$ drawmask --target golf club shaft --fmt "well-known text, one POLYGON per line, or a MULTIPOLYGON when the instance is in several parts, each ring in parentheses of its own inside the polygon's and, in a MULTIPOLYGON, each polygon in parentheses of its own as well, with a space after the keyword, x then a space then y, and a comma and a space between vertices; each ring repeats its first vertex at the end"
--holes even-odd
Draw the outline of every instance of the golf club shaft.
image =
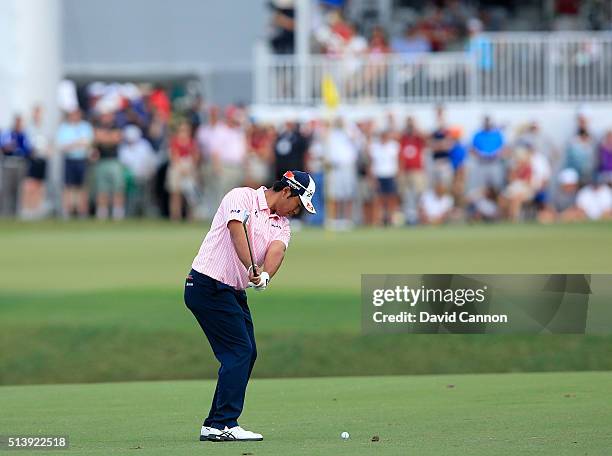
POLYGON ((243 223, 243 226, 247 242, 247 244, 249 252, 254 275, 258 277, 258 274, 255 265, 253 255, 249 238, 247 229, 246 224, 243 223))

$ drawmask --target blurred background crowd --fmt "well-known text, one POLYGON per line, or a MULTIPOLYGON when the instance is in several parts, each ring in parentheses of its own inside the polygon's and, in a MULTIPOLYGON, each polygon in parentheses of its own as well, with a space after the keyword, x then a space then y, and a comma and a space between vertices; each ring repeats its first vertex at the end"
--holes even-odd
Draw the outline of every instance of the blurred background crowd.
MULTIPOLYGON (((190 64, 196 54, 195 39, 182 39, 180 47, 166 48, 162 39, 150 47, 142 44, 153 37, 138 24, 111 15, 119 34, 100 40, 97 33, 84 33, 76 25, 87 22, 91 27, 105 27, 104 16, 111 9, 67 0, 43 3, 59 20, 48 20, 47 42, 33 36, 31 67, 44 63, 43 57, 54 56, 59 84, 56 98, 42 84, 56 85, 52 78, 26 79, 37 71, 19 73, 7 59, 14 78, 0 86, 11 103, 0 123, 0 215, 30 220, 49 217, 115 219, 130 217, 160 217, 178 220, 211 219, 222 196, 233 187, 269 185, 287 169, 303 169, 311 172, 317 184, 317 216, 303 218, 306 223, 344 229, 357 225, 401 225, 535 220, 543 223, 611 217, 612 213, 612 123, 582 109, 585 103, 605 102, 612 94, 612 41, 606 32, 612 29, 612 7, 609 1, 558 0, 513 2, 501 0, 442 0, 423 2, 404 0, 273 0, 248 7, 267 16, 268 27, 242 20, 246 31, 266 35, 264 53, 250 37, 215 28, 214 20, 204 27, 180 8, 185 37, 202 29, 228 42, 222 45, 238 54, 253 52, 247 71, 253 90, 248 97, 245 80, 231 78, 244 69, 213 52, 216 46, 204 46, 199 65, 190 64), (552 124, 539 113, 552 111, 568 128, 552 124), (202 63, 221 58, 223 72, 216 73, 202 63), (112 41, 125 31, 134 41, 123 47, 112 41), (59 59, 60 36, 67 62, 59 59), (47 105, 32 103, 35 92, 47 105), (558 35, 548 31, 581 31, 558 35), (422 123, 424 111, 433 122, 422 123), (143 60, 131 66, 134 54, 143 60)), ((168 6, 161 2, 151 7, 150 18, 164 22, 168 6)), ((185 0, 203 21, 212 10, 206 4, 185 0)), ((126 17, 141 13, 133 4, 126 17)), ((599 112, 609 112, 599 103, 599 112)))
POLYGON ((59 91, 66 112, 54 136, 47 138, 40 128, 45 111, 37 105, 28 116, 16 115, 12 125, 2 126, 0 137, 2 156, 0 181, 2 214, 28 220, 54 216, 121 220, 126 217, 168 217, 174 220, 211 218, 222 196, 233 187, 269 185, 287 169, 306 169, 317 182, 316 207, 320 209, 316 217, 305 217, 306 222, 344 230, 355 225, 395 225, 536 220, 544 223, 612 217, 612 130, 592 132, 586 114, 576 114, 574 131, 565 132, 565 146, 560 148, 540 130, 537 119, 526 119, 525 124, 512 130, 496 123, 495 114, 485 116, 477 131, 465 131, 464 125, 447 123, 445 106, 434 106, 436 127, 426 131, 410 116, 402 118, 389 111, 384 118, 350 121, 337 115, 306 119, 288 118, 278 124, 258 122, 244 105, 210 106, 198 93, 174 99, 162 85, 93 83, 78 87, 70 81, 63 81, 59 91), (60 183, 55 199, 47 192, 50 160, 58 156, 60 183))

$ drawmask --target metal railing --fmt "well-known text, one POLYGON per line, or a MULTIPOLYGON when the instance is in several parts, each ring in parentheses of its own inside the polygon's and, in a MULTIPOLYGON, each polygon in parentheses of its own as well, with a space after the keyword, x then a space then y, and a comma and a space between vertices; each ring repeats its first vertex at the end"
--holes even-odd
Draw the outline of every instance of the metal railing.
POLYGON ((331 77, 342 104, 374 103, 498 101, 518 102, 533 101, 612 101, 612 34, 604 32, 596 33, 579 32, 535 33, 509 33, 482 34, 467 45, 465 52, 412 54, 398 54, 339 58, 317 55, 305 57, 271 55, 260 48, 255 59, 255 100, 261 104, 302 105, 317 105, 323 103, 322 80, 331 77))

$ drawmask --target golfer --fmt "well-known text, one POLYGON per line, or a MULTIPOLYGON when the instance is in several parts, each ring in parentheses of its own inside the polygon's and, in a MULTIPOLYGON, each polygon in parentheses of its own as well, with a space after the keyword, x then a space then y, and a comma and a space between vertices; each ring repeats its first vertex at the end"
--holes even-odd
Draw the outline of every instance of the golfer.
POLYGON ((282 262, 290 239, 290 226, 288 218, 299 214, 303 206, 310 214, 316 212, 311 200, 315 192, 315 183, 308 173, 298 171, 288 171, 271 188, 261 187, 257 190, 245 187, 233 189, 225 195, 215 215, 210 228, 192 264, 192 269, 186 279, 184 295, 185 303, 194 315, 205 334, 217 359, 221 364, 210 411, 201 428, 200 441, 263 440, 263 435, 240 428, 237 420, 242 412, 247 384, 257 355, 252 318, 248 307, 245 289, 251 287, 257 291, 265 291, 282 262), (254 269, 252 265, 247 240, 242 223, 247 212, 249 214, 247 230, 252 249, 254 269))

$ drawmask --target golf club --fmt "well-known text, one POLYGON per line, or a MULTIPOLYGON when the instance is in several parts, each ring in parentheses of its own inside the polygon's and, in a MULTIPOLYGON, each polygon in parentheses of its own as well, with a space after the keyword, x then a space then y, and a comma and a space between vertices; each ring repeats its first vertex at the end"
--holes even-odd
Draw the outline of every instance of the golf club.
POLYGON ((253 257, 253 255, 249 238, 247 228, 247 223, 250 216, 250 215, 249 211, 245 211, 245 212, 242 223, 244 230, 246 238, 250 256, 250 258, 253 270, 255 276, 258 276, 255 265, 253 257))

